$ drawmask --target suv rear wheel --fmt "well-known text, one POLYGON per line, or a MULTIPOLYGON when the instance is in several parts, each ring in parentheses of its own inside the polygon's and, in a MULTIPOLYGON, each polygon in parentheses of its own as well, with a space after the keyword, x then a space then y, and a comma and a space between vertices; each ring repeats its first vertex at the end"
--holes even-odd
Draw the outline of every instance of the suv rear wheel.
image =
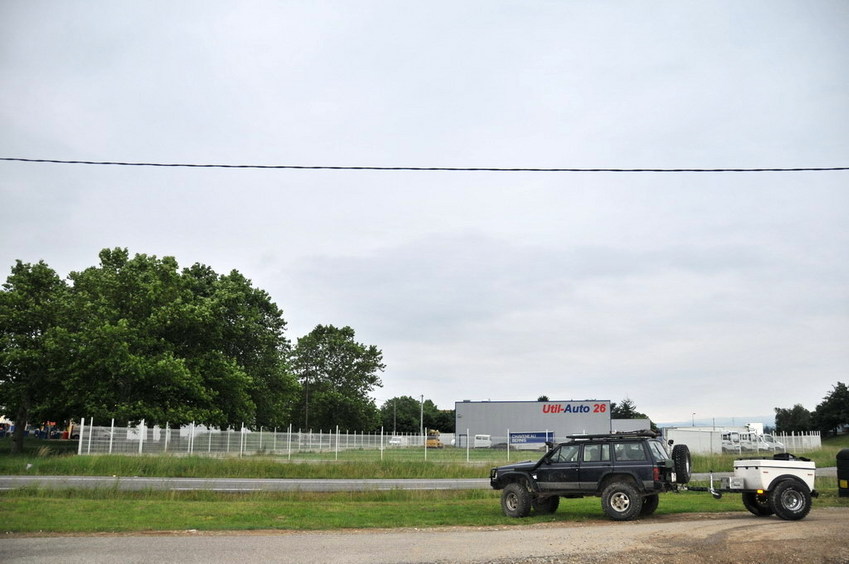
POLYGON ((604 513, 613 520, 622 521, 635 519, 641 512, 643 505, 643 500, 635 486, 627 482, 614 482, 605 488, 602 493, 602 506, 604 513))
POLYGON ((530 512, 532 502, 530 492, 522 484, 514 482, 507 485, 502 492, 501 501, 502 510, 505 516, 518 518, 528 516, 530 512))

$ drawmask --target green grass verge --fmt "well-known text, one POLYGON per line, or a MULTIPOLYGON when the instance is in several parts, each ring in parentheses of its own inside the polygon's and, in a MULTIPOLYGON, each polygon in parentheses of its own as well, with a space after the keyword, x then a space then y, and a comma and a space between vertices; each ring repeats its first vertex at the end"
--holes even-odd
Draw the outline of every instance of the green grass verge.
MULTIPOLYGON (((354 450, 337 453, 303 453, 292 459, 285 456, 251 456, 240 458, 214 458, 199 456, 150 456, 100 455, 76 456, 75 451, 67 452, 69 441, 42 441, 28 439, 25 454, 11 456, 6 448, 0 447, 0 475, 85 475, 212 478, 219 477, 244 478, 341 478, 352 479, 375 478, 482 478, 487 476, 489 467, 527 459, 536 459, 542 454, 537 452, 511 453, 509 462, 505 451, 481 449, 471 451, 449 448, 428 451, 426 460, 421 449, 390 449, 382 452, 371 450, 354 450)), ((821 450, 803 454, 821 467, 836 466, 836 454, 843 448, 849 448, 849 435, 824 441, 821 450)), ((731 472, 736 455, 693 455, 693 472, 731 472)))
MULTIPOLYGON (((7 533, 56 532, 60 533, 169 531, 196 530, 323 530, 332 529, 461 526, 517 526, 538 523, 605 521, 598 498, 562 500, 558 512, 552 515, 533 515, 526 519, 513 519, 502 516, 498 492, 483 490, 454 492, 438 491, 419 492, 397 491, 341 493, 259 493, 241 495, 204 492, 147 492, 85 491, 78 490, 54 491, 29 489, 0 493, 0 529, 7 533)), ((739 495, 727 495, 717 501, 706 493, 662 494, 657 515, 698 512, 745 512, 739 495)), ((824 506, 820 500, 815 500, 815 507, 824 506)), ((828 505, 839 505, 834 498, 828 505)))
MULTIPOLYGON (((50 532, 132 532, 166 530, 242 530, 265 529, 309 530, 329 529, 460 526, 514 526, 544 522, 604 520, 598 498, 562 501, 558 513, 518 520, 501 515, 498 492, 487 490, 455 491, 399 491, 335 493, 306 493, 302 492, 230 494, 210 492, 125 492, 112 489, 90 490, 60 490, 25 488, 0 493, 0 529, 12 533, 50 532)), ((384 452, 384 460, 376 460, 374 451, 355 452, 351 459, 338 461, 331 455, 319 454, 292 461, 278 457, 252 457, 229 459, 197 457, 131 456, 77 456, 58 452, 45 444, 33 443, 25 455, 0 454, 0 474, 158 476, 184 477, 305 478, 485 478, 489 467, 506 463, 506 452, 477 450, 475 459, 467 463, 465 450, 449 449, 429 452, 427 461, 412 459, 406 449, 384 452)), ((719 501, 704 493, 663 494, 657 514, 744 511, 739 495, 727 494, 719 501)), ((817 478, 817 488, 822 494, 813 507, 849 507, 849 498, 838 498, 836 478, 817 478)), ((825 441, 823 450, 805 454, 820 466, 834 466, 837 451, 849 447, 849 436, 825 441)), ((734 456, 693 457, 696 471, 730 471, 734 456)))

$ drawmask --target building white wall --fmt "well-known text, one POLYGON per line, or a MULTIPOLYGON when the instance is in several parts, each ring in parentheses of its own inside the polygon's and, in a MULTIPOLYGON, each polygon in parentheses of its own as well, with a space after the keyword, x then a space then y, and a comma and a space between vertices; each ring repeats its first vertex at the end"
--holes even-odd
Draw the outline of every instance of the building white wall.
POLYGON ((564 441, 568 435, 579 434, 604 434, 611 431, 610 400, 544 401, 498 401, 476 402, 467 401, 455 403, 456 425, 456 433, 465 433, 468 428, 470 434, 488 434, 493 436, 493 443, 496 437, 502 437, 506 443, 508 429, 511 433, 537 433, 554 432, 554 441, 564 441))

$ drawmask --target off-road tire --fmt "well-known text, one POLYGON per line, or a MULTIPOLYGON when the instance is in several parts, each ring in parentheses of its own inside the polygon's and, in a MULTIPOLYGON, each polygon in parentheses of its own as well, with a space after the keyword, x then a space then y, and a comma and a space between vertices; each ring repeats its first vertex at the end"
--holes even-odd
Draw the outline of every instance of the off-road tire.
POLYGON ((639 514, 641 518, 642 517, 646 517, 651 515, 655 512, 658 507, 659 503, 659 494, 653 494, 643 497, 643 503, 642 508, 639 514))
POLYGON ((686 444, 673 445, 672 458, 676 475, 676 481, 681 484, 688 484, 691 478, 691 457, 689 449, 686 444))
POLYGON ((501 500, 502 512, 509 517, 520 518, 527 517, 531 510, 532 503, 531 494, 523 484, 514 482, 507 485, 502 492, 501 500))
POLYGON ((534 512, 540 514, 554 514, 559 506, 560 496, 550 496, 545 498, 538 498, 533 500, 532 504, 534 512))
POLYGON ((769 493, 769 502, 776 515, 781 518, 787 520, 799 520, 805 517, 809 512, 811 508, 811 495, 807 485, 800 481, 788 478, 780 481, 769 493))
POLYGON ((615 482, 609 485, 603 490, 601 500, 602 509, 607 516, 616 521, 622 521, 633 520, 639 516, 643 506, 643 501, 642 497, 635 486, 628 482, 623 481, 621 482, 615 482))
POLYGON ((768 496, 765 494, 758 494, 755 492, 744 492, 742 495, 742 501, 747 510, 753 514, 760 517, 766 517, 771 516, 774 512, 770 504, 768 496))

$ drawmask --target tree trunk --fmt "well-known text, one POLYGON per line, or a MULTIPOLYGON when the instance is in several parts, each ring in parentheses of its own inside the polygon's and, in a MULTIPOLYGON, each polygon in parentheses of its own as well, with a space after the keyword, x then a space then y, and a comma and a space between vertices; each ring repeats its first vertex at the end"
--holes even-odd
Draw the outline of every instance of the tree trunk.
POLYGON ((11 446, 11 454, 18 454, 23 452, 24 433, 27 427, 28 409, 24 403, 20 406, 19 406, 15 420, 15 429, 12 437, 11 446))

